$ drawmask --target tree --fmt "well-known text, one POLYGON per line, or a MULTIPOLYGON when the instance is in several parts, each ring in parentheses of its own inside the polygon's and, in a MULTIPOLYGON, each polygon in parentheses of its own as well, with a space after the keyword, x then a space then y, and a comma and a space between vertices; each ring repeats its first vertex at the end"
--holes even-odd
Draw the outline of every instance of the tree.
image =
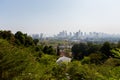
POLYGON ((11 43, 14 43, 15 41, 14 33, 13 35, 11 32, 12 31, 0 31, 0 38, 6 39, 7 40, 11 43))
POLYGON ((23 45, 28 46, 34 45, 34 43, 32 37, 28 36, 26 36, 25 39, 25 44, 23 45))
POLYGON ((90 62, 93 63, 97 64, 101 64, 105 61, 103 60, 105 59, 103 54, 99 53, 93 53, 89 55, 90 59, 90 62))
POLYGON ((25 43, 25 38, 24 34, 20 31, 19 31, 15 33, 15 38, 17 39, 16 42, 18 45, 19 43, 24 45, 25 43))
POLYGON ((73 55, 74 59, 79 59, 77 60, 82 59, 83 59, 83 57, 89 53, 87 53, 88 47, 85 43, 79 43, 81 44, 77 44, 73 45, 72 50, 73 55))
POLYGON ((120 41, 118 41, 117 47, 120 48, 120 41))
POLYGON ((58 44, 57 49, 57 54, 59 57, 60 53, 60 49, 58 44))
POLYGON ((48 54, 54 55, 55 53, 55 51, 52 46, 49 46, 48 50, 48 54))
POLYGON ((47 54, 48 53, 48 49, 49 47, 48 46, 44 46, 43 51, 43 52, 47 54))
POLYGON ((100 45, 92 44, 88 46, 88 55, 92 54, 90 53, 95 53, 99 52, 100 48, 100 45))
POLYGON ((112 49, 111 52, 114 57, 120 59, 120 49, 118 48, 114 48, 116 49, 112 49))
POLYGON ((34 39, 33 41, 36 46, 39 41, 38 39, 34 39))
POLYGON ((50 54, 51 55, 55 54, 55 51, 52 46, 45 46, 43 50, 44 53, 46 54, 50 54))
POLYGON ((108 59, 110 56, 112 56, 111 51, 110 53, 111 47, 111 46, 109 42, 104 42, 104 43, 101 48, 100 51, 105 54, 108 59))
POLYGON ((24 34, 20 31, 19 31, 15 33, 16 42, 19 46, 21 44, 28 47, 29 46, 34 45, 34 43, 32 37, 27 35, 28 34, 24 34))

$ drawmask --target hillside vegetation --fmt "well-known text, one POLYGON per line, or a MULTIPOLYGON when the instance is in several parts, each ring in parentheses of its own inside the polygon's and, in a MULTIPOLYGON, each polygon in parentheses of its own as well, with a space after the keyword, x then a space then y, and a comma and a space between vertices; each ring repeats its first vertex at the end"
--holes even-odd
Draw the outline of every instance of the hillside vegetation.
POLYGON ((9 31, 10 35, 9 37, 7 33, 6 35, 7 37, 4 36, 4 38, 2 35, 4 31, 1 31, 0 38, 0 80, 119 80, 120 76, 120 53, 120 49, 118 48, 112 48, 111 51, 112 55, 108 55, 112 57, 110 57, 106 56, 109 54, 105 54, 105 57, 99 53, 100 54, 95 54, 96 52, 94 54, 86 55, 81 59, 82 58, 79 58, 80 55, 75 56, 74 60, 68 64, 64 63, 61 65, 56 64, 56 59, 57 61, 58 56, 56 56, 55 50, 52 46, 42 45, 36 45, 34 41, 30 36, 28 39, 28 36, 22 33, 22 38, 18 38, 20 35, 16 37, 15 36, 15 35, 10 32, 9 31), (105 59, 101 62, 99 61, 104 58, 105 59), (28 42, 30 38, 30 42, 28 44, 28 42))

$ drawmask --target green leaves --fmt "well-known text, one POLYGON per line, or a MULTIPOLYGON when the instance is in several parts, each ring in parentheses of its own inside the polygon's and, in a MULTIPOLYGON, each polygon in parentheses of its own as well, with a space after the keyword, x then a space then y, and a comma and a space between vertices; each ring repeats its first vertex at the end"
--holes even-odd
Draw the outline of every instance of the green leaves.
POLYGON ((118 48, 114 49, 111 50, 112 54, 113 55, 115 56, 113 57, 120 58, 120 49, 118 48))
MULTIPOLYGON (((57 57, 58 56, 53 55, 49 55, 52 53, 46 54, 45 55, 42 51, 44 47, 42 46, 37 46, 36 49, 33 47, 14 46, 7 41, 2 39, 0 39, 0 80, 39 80, 78 80, 116 80, 120 78, 120 58, 120 48, 112 49, 111 52, 116 58, 109 58, 102 64, 95 65, 97 64, 94 64, 98 62, 102 59, 103 55, 102 57, 101 53, 93 53, 86 57, 81 61, 74 61, 67 64, 63 63, 63 65, 59 65, 56 63, 57 57)), ((49 46, 48 46, 45 51, 52 52, 53 47, 49 46)))

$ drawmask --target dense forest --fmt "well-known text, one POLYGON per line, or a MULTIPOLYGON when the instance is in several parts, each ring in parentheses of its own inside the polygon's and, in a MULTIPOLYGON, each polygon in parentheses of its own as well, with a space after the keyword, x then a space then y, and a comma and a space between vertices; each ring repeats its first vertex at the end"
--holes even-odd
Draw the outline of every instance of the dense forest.
POLYGON ((0 80, 119 80, 120 76, 120 42, 116 43, 105 42, 102 44, 98 44, 90 42, 84 43, 74 43, 70 51, 72 52, 72 56, 68 56, 72 58, 72 60, 69 64, 63 63, 62 65, 58 65, 56 62, 56 61, 59 57, 59 55, 57 55, 56 48, 51 45, 40 43, 41 42, 37 39, 34 39, 28 35, 23 33, 20 31, 19 31, 14 34, 10 31, 0 31, 0 80))

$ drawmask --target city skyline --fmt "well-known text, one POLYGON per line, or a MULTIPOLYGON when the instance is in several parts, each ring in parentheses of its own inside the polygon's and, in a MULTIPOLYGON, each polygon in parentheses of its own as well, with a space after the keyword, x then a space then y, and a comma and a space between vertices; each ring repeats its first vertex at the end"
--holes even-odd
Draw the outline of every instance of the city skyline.
POLYGON ((66 41, 70 42, 68 41, 73 42, 94 42, 101 43, 107 41, 113 42, 114 43, 118 43, 116 42, 120 41, 120 34, 110 34, 98 32, 90 32, 88 33, 80 31, 80 30, 76 32, 69 32, 62 30, 64 31, 58 32, 60 33, 53 35, 55 36, 48 36, 42 33, 37 34, 33 34, 30 36, 34 39, 37 39, 41 41, 48 40, 54 40, 52 41, 57 40, 61 40, 66 41))
POLYGON ((120 34, 112 34, 100 32, 84 32, 80 30, 79 30, 75 32, 71 32, 64 30, 61 31, 55 34, 51 35, 50 34, 38 33, 28 34, 34 37, 49 37, 47 38, 52 37, 62 37, 66 38, 74 36, 78 36, 77 35, 80 37, 85 36, 89 37, 94 36, 94 37, 97 36, 101 35, 100 36, 102 35, 103 36, 108 36, 115 37, 115 36, 119 37, 120 35, 120 34))
POLYGON ((59 33, 60 31, 65 30, 69 32, 77 32, 79 29, 84 32, 100 32, 112 34, 120 34, 120 22, 119 24, 120 18, 120 4, 119 6, 120 1, 118 0, 16 0, 0 0, 0 30, 10 30, 14 33, 18 31, 21 31, 25 33, 31 34, 38 33, 42 33, 51 35, 59 33))

